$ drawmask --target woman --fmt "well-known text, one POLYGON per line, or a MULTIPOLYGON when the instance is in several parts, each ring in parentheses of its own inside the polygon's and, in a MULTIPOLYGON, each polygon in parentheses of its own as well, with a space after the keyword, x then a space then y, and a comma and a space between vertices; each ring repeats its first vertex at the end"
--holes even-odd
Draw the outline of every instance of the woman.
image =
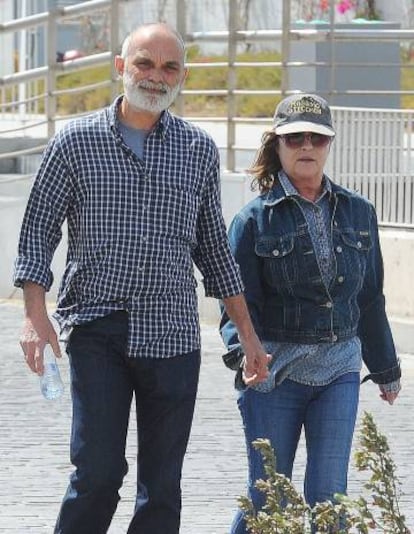
MULTIPOLYGON (((364 198, 333 183, 323 171, 335 134, 327 101, 315 95, 300 94, 284 98, 276 109, 273 129, 265 133, 254 163, 249 172, 262 193, 239 212, 232 222, 229 233, 233 252, 240 266, 245 288, 245 294, 255 328, 271 357, 269 379, 255 386, 240 388, 238 403, 244 427, 248 453, 249 476, 248 491, 257 510, 263 505, 263 495, 254 488, 254 481, 264 476, 260 454, 252 446, 252 440, 268 437, 276 453, 278 471, 291 478, 294 459, 302 427, 306 436, 307 459, 304 487, 305 498, 310 505, 329 499, 334 500, 334 493, 346 494, 348 466, 359 398, 360 371, 364 360, 370 374, 362 380, 372 379, 379 386, 381 398, 392 404, 399 393, 401 373, 384 307, 383 284, 383 269, 376 216, 373 206, 364 198)), ((221 323, 221 333, 230 355, 238 354, 240 344, 235 327, 224 312, 221 323)), ((232 526, 232 534, 247 532, 242 512, 238 511, 232 526)))

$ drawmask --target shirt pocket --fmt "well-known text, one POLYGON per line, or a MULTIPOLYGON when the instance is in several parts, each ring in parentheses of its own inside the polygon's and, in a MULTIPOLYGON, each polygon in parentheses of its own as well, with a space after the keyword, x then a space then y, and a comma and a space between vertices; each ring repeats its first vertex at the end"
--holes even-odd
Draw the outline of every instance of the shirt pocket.
POLYGON ((263 267, 263 275, 267 283, 271 286, 280 290, 290 288, 297 282, 299 275, 299 267, 296 253, 295 252, 295 238, 291 235, 284 235, 279 237, 263 237, 258 240, 255 247, 255 253, 262 259, 263 267))
POLYGON ((166 189, 160 197, 156 210, 158 220, 163 220, 162 229, 169 237, 174 238, 188 242, 196 242, 196 236, 197 224, 200 207, 200 198, 194 191, 187 189, 180 189, 171 187, 166 189))

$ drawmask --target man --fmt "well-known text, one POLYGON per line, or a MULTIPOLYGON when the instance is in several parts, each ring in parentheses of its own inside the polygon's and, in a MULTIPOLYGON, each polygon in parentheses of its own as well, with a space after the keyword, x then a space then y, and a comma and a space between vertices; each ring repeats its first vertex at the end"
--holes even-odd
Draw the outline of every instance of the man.
POLYGON ((136 397, 138 437, 138 471, 136 509, 127 533, 154 534, 178 534, 181 504, 180 477, 193 415, 200 360, 200 342, 193 260, 203 274, 206 294, 221 299, 238 328, 246 356, 245 376, 248 383, 256 383, 267 376, 267 358, 253 329, 244 300, 238 269, 230 253, 220 207, 218 151, 209 135, 167 111, 186 78, 184 41, 166 24, 150 24, 137 28, 124 42, 121 55, 115 58, 115 66, 123 80, 125 92, 109 108, 70 123, 51 140, 39 169, 24 218, 15 270, 15 285, 23 287, 26 311, 21 343, 29 368, 40 375, 43 370, 43 349, 48 342, 59 356, 58 339, 46 312, 45 293, 53 283, 50 262, 61 236, 61 225, 66 218, 68 226, 68 248, 67 263, 60 288, 56 316, 66 342, 71 371, 73 414, 70 458, 75 467, 54 531, 59 534, 106 533, 119 500, 118 490, 127 471, 125 445, 132 394, 136 397))

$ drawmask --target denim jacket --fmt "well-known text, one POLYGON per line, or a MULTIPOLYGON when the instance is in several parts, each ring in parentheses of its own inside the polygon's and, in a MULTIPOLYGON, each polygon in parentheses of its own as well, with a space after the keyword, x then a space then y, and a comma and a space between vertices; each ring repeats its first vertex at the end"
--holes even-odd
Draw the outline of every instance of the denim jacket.
MULTIPOLYGON (((370 379, 379 384, 390 383, 401 375, 389 324, 385 311, 385 301, 383 293, 383 267, 375 209, 366 199, 331 182, 332 188, 330 199, 332 211, 331 227, 335 267, 335 275, 329 287, 324 284, 316 257, 307 223, 295 197, 286 196, 280 184, 276 183, 272 190, 259 196, 248 204, 236 215, 229 229, 231 248, 240 267, 245 289, 245 296, 256 332, 262 340, 297 343, 317 343, 343 341, 357 335, 361 340, 363 359, 370 373, 364 380, 370 379)), ((229 350, 240 344, 235 327, 224 312, 221 323, 221 334, 229 350)))

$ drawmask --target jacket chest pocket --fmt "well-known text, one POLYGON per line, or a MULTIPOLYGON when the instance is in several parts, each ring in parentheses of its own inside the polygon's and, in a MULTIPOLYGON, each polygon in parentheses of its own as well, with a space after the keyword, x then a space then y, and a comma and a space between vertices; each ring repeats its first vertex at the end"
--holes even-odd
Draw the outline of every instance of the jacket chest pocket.
POLYGON ((263 275, 267 283, 271 286, 279 289, 289 287, 296 283, 300 275, 297 255, 295 252, 295 238, 291 234, 277 238, 271 238, 263 237, 258 240, 255 247, 255 253, 261 258, 263 266, 263 275))
POLYGON ((361 286, 366 272, 368 257, 369 252, 372 246, 372 240, 368 231, 364 231, 359 231, 341 232, 335 248, 338 263, 342 268, 337 270, 343 270, 348 279, 351 278, 358 279, 361 286))

